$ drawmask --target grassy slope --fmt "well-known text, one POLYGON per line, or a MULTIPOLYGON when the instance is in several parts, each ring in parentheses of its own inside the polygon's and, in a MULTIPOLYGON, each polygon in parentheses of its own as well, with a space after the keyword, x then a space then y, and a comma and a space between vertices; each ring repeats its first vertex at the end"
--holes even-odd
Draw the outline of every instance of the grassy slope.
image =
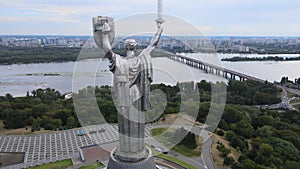
POLYGON ((56 162, 51 163, 38 166, 27 168, 30 169, 65 169, 69 167, 70 166, 72 166, 72 161, 69 159, 65 160, 64 160, 56 162))

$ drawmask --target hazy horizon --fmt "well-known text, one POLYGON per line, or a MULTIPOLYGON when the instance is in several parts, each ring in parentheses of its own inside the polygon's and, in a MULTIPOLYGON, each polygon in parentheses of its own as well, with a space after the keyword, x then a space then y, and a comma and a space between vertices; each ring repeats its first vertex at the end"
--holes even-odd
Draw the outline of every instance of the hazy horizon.
MULTIPOLYGON (((296 36, 300 35, 300 23, 298 17, 300 13, 299 7, 300 1, 296 0, 280 0, 276 1, 268 0, 263 1, 259 0, 248 1, 232 0, 223 1, 217 0, 205 1, 207 0, 191 0, 187 2, 178 0, 163 0, 163 10, 165 14, 175 16, 193 25, 206 36, 296 36)), ((110 16, 117 20, 130 16, 138 14, 153 13, 157 12, 157 1, 149 0, 133 0, 129 1, 115 0, 88 0, 84 1, 74 0, 45 0, 41 1, 29 0, 11 0, 9 1, 0 1, 0 34, 5 35, 30 35, 34 34, 43 35, 86 35, 90 36, 92 31, 91 24, 91 17, 102 15, 110 16)), ((173 29, 180 29, 178 26, 173 29)))

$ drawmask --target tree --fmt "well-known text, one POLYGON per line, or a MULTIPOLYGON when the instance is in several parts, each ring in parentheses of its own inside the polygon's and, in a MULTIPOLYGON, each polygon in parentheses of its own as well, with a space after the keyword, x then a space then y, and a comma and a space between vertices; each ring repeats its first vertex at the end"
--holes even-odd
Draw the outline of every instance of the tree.
POLYGON ((10 102, 14 99, 12 95, 8 93, 5 95, 6 100, 10 102))
POLYGON ((235 106, 231 105, 226 105, 224 111, 224 115, 223 113, 222 119, 226 120, 225 121, 225 122, 230 123, 236 123, 240 121, 241 119, 242 121, 243 115, 244 114, 237 109, 236 108, 235 106))
POLYGON ((230 129, 229 124, 228 126, 228 122, 227 124, 224 119, 221 119, 219 123, 218 127, 226 131, 230 129))
POLYGON ((228 166, 232 165, 235 161, 233 158, 233 157, 226 156, 224 159, 224 160, 223 164, 228 166))
POLYGON ((252 134, 253 136, 254 131, 253 127, 251 125, 248 121, 244 120, 242 120, 238 123, 237 123, 235 131, 237 135, 242 136, 246 138, 251 138, 252 134))
POLYGON ((192 149, 196 148, 197 146, 195 134, 186 130, 182 127, 182 128, 176 130, 171 140, 175 143, 179 140, 182 140, 177 144, 180 144, 192 149))
POLYGON ((259 148, 259 152, 264 156, 266 157, 270 157, 272 155, 273 151, 273 147, 271 145, 264 143, 262 144, 261 144, 259 148))
POLYGON ((201 104, 200 102, 199 109, 197 117, 197 120, 200 122, 205 122, 207 116, 211 105, 210 106, 210 102, 202 102, 201 104))
POLYGON ((245 139, 245 138, 238 136, 233 136, 230 141, 230 145, 234 147, 235 148, 240 149, 242 152, 248 149, 248 144, 246 140, 245 139))
POLYGON ((5 126, 5 128, 12 129, 14 129, 24 127, 26 126, 26 122, 28 121, 28 118, 25 113, 19 112, 21 111, 11 110, 6 110, 4 113, 4 117, 3 122, 5 126))
POLYGON ((195 134, 191 132, 187 132, 187 134, 180 143, 180 144, 185 145, 185 146, 190 148, 193 149, 197 147, 196 139, 195 134))
POLYGON ((252 122, 252 126, 255 128, 253 129, 257 129, 259 127, 265 126, 265 125, 269 126, 273 126, 274 122, 275 121, 273 117, 269 115, 264 115, 262 116, 261 116, 253 118, 252 122))
POLYGON ((282 77, 280 83, 282 85, 283 85, 288 82, 288 77, 282 77))
POLYGON ((232 131, 230 130, 226 132, 225 137, 229 142, 234 135, 235 137, 235 133, 232 131))
POLYGON ((36 98, 37 92, 34 90, 31 92, 34 98, 36 98))
POLYGON ((32 107, 32 116, 36 118, 39 117, 40 117, 44 115, 44 113, 49 111, 49 106, 45 104, 39 104, 32 107))
POLYGON ((225 134, 223 130, 218 130, 217 133, 217 135, 221 136, 225 136, 223 135, 225 134))
POLYGON ((71 117, 68 117, 66 124, 67 128, 73 128, 78 126, 78 124, 74 117, 73 116, 69 116, 71 117))
POLYGON ((73 116, 72 115, 72 110, 68 109, 61 109, 54 111, 54 113, 53 118, 58 119, 60 119, 62 121, 62 125, 66 125, 67 123, 68 116, 69 117, 73 116))
POLYGON ((272 136, 273 132, 273 128, 270 126, 264 126, 260 128, 258 128, 255 132, 255 136, 257 137, 268 138, 272 136))
POLYGON ((300 162, 290 161, 286 161, 285 166, 284 164, 284 169, 299 169, 300 163, 300 162))
POLYGON ((219 156, 223 157, 227 157, 229 153, 230 155, 231 151, 231 150, 226 148, 223 144, 219 145, 218 144, 217 148, 221 153, 221 155, 219 156))
POLYGON ((47 130, 55 130, 56 128, 53 124, 49 123, 48 122, 45 126, 44 124, 44 129, 47 130))

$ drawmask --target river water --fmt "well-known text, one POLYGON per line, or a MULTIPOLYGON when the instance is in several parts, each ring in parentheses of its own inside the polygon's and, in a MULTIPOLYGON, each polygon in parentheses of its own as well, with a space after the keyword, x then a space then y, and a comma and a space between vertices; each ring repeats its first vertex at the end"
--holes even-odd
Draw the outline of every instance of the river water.
MULTIPOLYGON (((0 95, 4 95, 8 92, 14 96, 22 96, 26 95, 27 91, 31 92, 33 90, 40 88, 53 88, 63 93, 67 93, 72 91, 72 87, 75 90, 91 85, 112 85, 112 74, 108 69, 108 61, 101 59, 85 60, 78 62, 50 63, 34 64, 25 64, 3 65, 0 66, 0 95)), ((268 55, 251 55, 229 54, 219 54, 215 55, 205 54, 184 54, 187 56, 199 59, 217 65, 266 80, 273 82, 274 81, 280 81, 282 76, 288 76, 291 80, 300 77, 300 61, 293 61, 277 62, 273 61, 253 62, 221 62, 220 59, 223 58, 238 56, 247 57, 262 57, 268 55)), ((173 61, 167 58, 153 58, 154 78, 152 83, 164 83, 172 85, 176 84, 177 82, 190 81, 196 81, 205 80, 214 82, 219 81, 227 81, 227 80, 217 75, 207 74, 200 70, 188 66, 184 64, 173 61)), ((300 55, 269 55, 271 56, 294 57, 300 55)))

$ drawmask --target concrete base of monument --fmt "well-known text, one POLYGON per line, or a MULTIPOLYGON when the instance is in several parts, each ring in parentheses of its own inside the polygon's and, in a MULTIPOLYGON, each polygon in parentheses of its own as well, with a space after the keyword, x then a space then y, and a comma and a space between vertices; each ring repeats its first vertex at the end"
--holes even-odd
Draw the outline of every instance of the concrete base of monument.
POLYGON ((114 157, 120 161, 127 162, 133 162, 142 161, 142 160, 147 158, 149 153, 148 152, 148 151, 145 147, 142 151, 134 152, 136 153, 131 153, 127 152, 127 153, 119 151, 118 150, 118 149, 115 150, 113 156, 114 154, 114 157))
POLYGON ((145 153, 146 151, 147 156, 145 157, 140 158, 140 160, 127 161, 123 161, 119 159, 118 158, 115 154, 116 153, 116 149, 115 149, 111 152, 109 161, 107 167, 107 169, 156 169, 156 165, 154 162, 154 158, 152 157, 152 153, 150 149, 147 146, 145 153))

